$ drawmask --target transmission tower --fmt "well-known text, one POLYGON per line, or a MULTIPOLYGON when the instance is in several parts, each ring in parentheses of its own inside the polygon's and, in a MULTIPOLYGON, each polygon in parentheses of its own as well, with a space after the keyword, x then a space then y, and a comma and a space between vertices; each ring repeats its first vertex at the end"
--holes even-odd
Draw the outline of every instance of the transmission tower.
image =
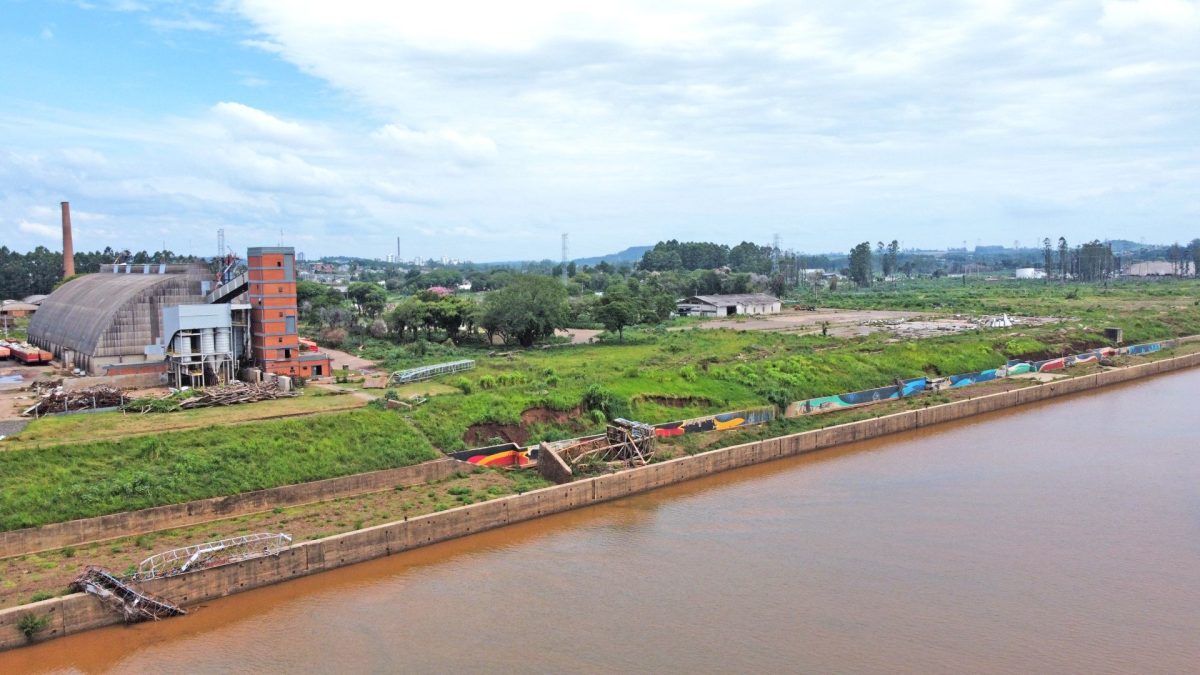
POLYGON ((218 228, 218 253, 216 260, 220 261, 224 257, 226 248, 225 237, 225 233, 223 228, 218 228))
POLYGON ((779 265, 781 250, 781 240, 779 232, 773 235, 773 245, 771 254, 772 262, 772 273, 774 274, 779 272, 779 265))
POLYGON ((567 267, 568 263, 568 234, 564 232, 561 236, 561 245, 562 249, 561 254, 561 278, 563 283, 566 284, 568 279, 567 267))

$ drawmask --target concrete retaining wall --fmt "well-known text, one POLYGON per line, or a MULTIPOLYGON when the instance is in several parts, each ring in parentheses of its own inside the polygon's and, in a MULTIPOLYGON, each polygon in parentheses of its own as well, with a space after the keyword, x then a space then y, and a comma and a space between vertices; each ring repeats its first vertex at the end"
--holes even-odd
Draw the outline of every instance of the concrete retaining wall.
POLYGON ((398 485, 414 485, 444 479, 463 469, 462 464, 452 459, 438 459, 417 465, 377 471, 183 503, 45 525, 40 527, 0 532, 0 558, 185 526, 283 507, 322 501, 388 489, 398 485))
MULTIPOLYGON (((950 421, 1170 371, 1200 365, 1200 353, 1119 369, 885 416, 697 454, 608 475, 570 483, 295 545, 277 556, 227 565, 146 583, 146 590, 182 604, 192 604, 303 575, 335 568, 538 517, 614 499, 727 470, 950 421)), ((0 612, 0 649, 26 645, 26 639, 14 627, 20 615, 28 612, 51 616, 51 626, 37 637, 42 640, 120 621, 118 616, 102 608, 98 600, 86 595, 76 594, 0 612)))

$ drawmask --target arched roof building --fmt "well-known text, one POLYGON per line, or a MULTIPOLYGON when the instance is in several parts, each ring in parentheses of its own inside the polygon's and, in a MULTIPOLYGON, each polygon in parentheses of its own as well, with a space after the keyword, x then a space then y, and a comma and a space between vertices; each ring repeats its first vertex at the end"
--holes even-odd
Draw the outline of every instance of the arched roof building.
POLYGON ((83 369, 91 374, 105 374, 111 365, 162 364, 163 355, 152 348, 162 339, 162 308, 176 305, 204 303, 210 274, 203 267, 166 265, 106 266, 101 273, 83 275, 61 286, 43 300, 28 329, 29 340, 63 360, 64 365, 83 369))

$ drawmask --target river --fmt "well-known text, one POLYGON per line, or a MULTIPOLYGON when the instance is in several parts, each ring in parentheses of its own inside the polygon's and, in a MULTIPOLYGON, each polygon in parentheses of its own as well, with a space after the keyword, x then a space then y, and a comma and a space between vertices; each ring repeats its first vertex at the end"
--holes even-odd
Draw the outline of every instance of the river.
POLYGON ((112 627, 0 654, 0 672, 589 672, 862 672, 867 673, 1194 672, 1200 663, 1200 417, 1191 398, 1200 388, 1200 371, 1189 371, 737 471, 234 596, 197 607, 186 617, 128 627, 112 627))

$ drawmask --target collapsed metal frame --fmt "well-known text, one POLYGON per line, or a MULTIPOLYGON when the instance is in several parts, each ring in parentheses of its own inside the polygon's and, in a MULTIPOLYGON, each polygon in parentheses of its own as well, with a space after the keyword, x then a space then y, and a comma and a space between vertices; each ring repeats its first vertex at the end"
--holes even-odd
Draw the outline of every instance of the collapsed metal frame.
POLYGON ((175 575, 212 566, 278 554, 291 545, 292 537, 284 533, 257 533, 173 549, 151 556, 140 563, 133 578, 140 581, 175 575))
POLYGON ((105 568, 97 566, 88 566, 71 584, 72 589, 93 595, 110 608, 121 614, 127 623, 149 619, 153 620, 187 614, 186 610, 170 602, 134 587, 105 568))
POLYGON ((475 360, 461 360, 457 361, 412 368, 393 372, 389 379, 389 384, 402 384, 426 380, 442 375, 470 370, 475 368, 475 360))
POLYGON ((575 445, 560 449, 559 453, 572 468, 589 461, 610 462, 621 461, 633 466, 640 466, 648 464, 652 461, 656 444, 655 428, 651 425, 620 418, 616 418, 609 424, 603 437, 589 439, 575 445))

